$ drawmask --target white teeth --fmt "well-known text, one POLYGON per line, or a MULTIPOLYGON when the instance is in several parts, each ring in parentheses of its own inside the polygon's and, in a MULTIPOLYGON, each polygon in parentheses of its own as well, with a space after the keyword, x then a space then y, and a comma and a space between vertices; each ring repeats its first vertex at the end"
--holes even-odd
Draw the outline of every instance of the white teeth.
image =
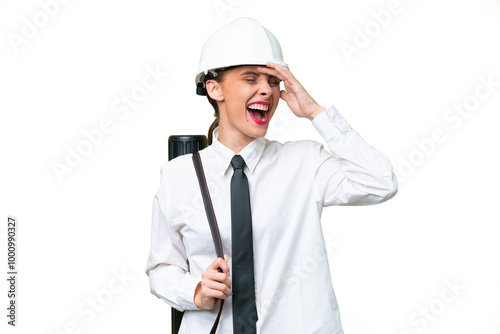
POLYGON ((249 108, 259 110, 267 111, 269 108, 269 106, 264 104, 259 104, 255 103, 257 104, 253 104, 247 108, 249 108))

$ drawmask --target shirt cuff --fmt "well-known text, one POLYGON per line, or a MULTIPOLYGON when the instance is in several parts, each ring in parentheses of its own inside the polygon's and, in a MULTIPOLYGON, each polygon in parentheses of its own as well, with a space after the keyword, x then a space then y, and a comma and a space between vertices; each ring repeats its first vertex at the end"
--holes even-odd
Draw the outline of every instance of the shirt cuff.
POLYGON ((198 284, 201 280, 195 277, 188 273, 186 273, 182 279, 180 286, 178 290, 176 290, 176 298, 180 306, 185 310, 199 310, 198 306, 194 302, 194 297, 196 288, 198 284))
POLYGON ((326 141, 330 141, 336 136, 344 132, 351 130, 351 126, 347 123, 338 110, 332 105, 315 117, 312 121, 312 123, 317 130, 326 141))

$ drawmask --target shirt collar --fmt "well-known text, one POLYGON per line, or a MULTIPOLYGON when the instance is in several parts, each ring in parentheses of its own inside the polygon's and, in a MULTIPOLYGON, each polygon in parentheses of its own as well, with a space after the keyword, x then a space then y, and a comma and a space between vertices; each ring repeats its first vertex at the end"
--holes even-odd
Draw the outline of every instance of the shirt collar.
MULTIPOLYGON (((237 154, 242 156, 249 171, 253 173, 254 170, 263 153, 265 146, 265 137, 258 137, 248 144, 237 154)), ((216 152, 216 157, 220 170, 223 175, 227 172, 229 167, 232 171, 231 161, 235 154, 232 150, 220 142, 218 140, 218 132, 219 128, 217 127, 213 130, 212 137, 212 144, 216 152)))

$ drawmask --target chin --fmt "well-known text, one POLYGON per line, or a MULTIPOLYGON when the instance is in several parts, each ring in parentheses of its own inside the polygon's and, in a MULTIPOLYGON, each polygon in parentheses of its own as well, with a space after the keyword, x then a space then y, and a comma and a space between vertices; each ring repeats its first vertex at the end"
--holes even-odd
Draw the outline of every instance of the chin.
POLYGON ((253 130, 253 134, 252 136, 256 138, 263 137, 266 135, 267 131, 267 127, 263 129, 258 129, 254 131, 253 130))

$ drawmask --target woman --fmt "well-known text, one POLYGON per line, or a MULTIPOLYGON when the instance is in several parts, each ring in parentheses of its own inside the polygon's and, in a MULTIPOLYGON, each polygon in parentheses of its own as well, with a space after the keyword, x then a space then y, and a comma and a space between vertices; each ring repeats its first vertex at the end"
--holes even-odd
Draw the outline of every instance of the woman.
POLYGON ((332 286, 320 219, 323 206, 342 205, 369 205, 384 202, 397 193, 397 181, 387 157, 366 143, 349 125, 334 107, 323 108, 308 94, 283 61, 279 44, 273 35, 253 19, 240 18, 218 30, 208 39, 203 49, 196 81, 198 94, 207 96, 215 111, 216 118, 208 133, 210 146, 199 151, 218 224, 225 257, 214 259, 214 247, 192 160, 193 154, 179 156, 161 167, 162 182, 153 202, 151 249, 146 270, 150 280, 151 292, 178 310, 185 311, 179 333, 208 333, 217 316, 221 298, 225 301, 217 333, 343 333, 338 306, 332 286), (295 115, 309 119, 328 144, 332 154, 324 149, 322 144, 309 140, 281 143, 264 138, 280 98, 284 100, 295 115), (236 228, 232 179, 241 168, 247 179, 251 210, 250 234, 241 239, 242 227, 236 228), (241 261, 232 261, 243 246, 234 240, 249 240, 251 261, 250 275, 232 271, 241 261), (252 312, 242 315, 237 300, 250 292, 252 312), (244 277, 252 282, 234 291, 233 283, 244 277), (240 158, 245 164, 236 168, 234 161, 240 158), (280 90, 281 80, 285 90, 280 90))

